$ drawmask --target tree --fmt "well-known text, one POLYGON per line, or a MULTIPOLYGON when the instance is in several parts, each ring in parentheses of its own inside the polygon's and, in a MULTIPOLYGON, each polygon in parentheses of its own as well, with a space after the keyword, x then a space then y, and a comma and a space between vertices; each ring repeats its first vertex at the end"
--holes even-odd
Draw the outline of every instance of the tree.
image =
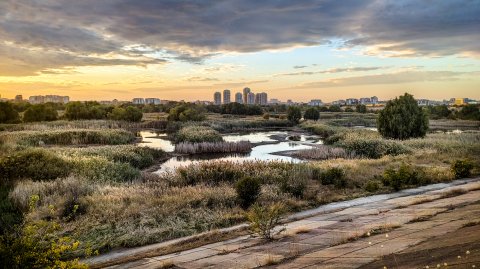
POLYGON ((168 119, 170 121, 183 121, 181 122, 190 121, 201 121, 205 119, 204 111, 203 107, 200 107, 193 104, 180 104, 175 107, 170 109, 168 119))
POLYGON ((289 106, 287 110, 287 116, 288 120, 292 122, 298 124, 302 116, 300 108, 295 106, 289 106))
POLYGON ((88 119, 88 110, 85 104, 81 102, 77 101, 75 102, 69 102, 66 107, 65 113, 65 117, 69 120, 73 120, 88 119))
POLYGON ((480 120, 480 111, 479 106, 471 104, 469 104, 465 106, 457 113, 459 117, 459 118, 467 120, 480 120))
POLYGON ((361 113, 366 113, 367 111, 367 109, 365 105, 361 104, 357 105, 356 106, 356 112, 361 113))
POLYGON ((341 112, 341 109, 339 105, 333 105, 329 107, 329 111, 332 112, 341 112))
POLYGON ((19 113, 14 109, 13 105, 9 102, 0 102, 0 123, 18 123, 19 121, 19 113))
POLYGON ((311 107, 306 110, 304 114, 304 119, 307 119, 316 121, 320 118, 320 114, 317 108, 311 107))
POLYGON ((43 104, 37 104, 29 107, 25 112, 23 116, 23 121, 26 122, 48 121, 52 121, 57 120, 58 116, 58 114, 57 110, 53 107, 49 105, 43 104))
POLYGON ((417 102, 412 95, 405 93, 404 95, 389 101, 388 102, 383 110, 379 114, 377 121, 378 130, 383 137, 403 140, 406 139, 420 137, 425 137, 429 124, 427 114, 418 106, 417 102))
POLYGON ((134 122, 138 122, 142 120, 143 115, 142 111, 138 108, 133 106, 128 106, 126 109, 126 116, 124 120, 134 122))

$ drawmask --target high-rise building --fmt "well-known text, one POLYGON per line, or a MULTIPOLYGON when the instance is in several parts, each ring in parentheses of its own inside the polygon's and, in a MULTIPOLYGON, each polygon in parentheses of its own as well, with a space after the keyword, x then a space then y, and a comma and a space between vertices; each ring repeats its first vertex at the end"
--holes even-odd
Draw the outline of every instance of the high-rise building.
POLYGON ((248 92, 247 97, 247 104, 255 104, 255 98, 256 98, 254 93, 250 92, 248 92))
POLYGON ((258 102, 257 104, 263 105, 267 105, 268 101, 268 97, 267 93, 263 92, 258 94, 257 93, 258 98, 258 102))
POLYGON ((221 97, 221 93, 219 92, 215 92, 214 95, 214 104, 217 105, 221 105, 222 102, 221 97))
POLYGON ((243 89, 243 102, 244 104, 248 104, 248 95, 251 91, 250 88, 247 87, 243 89))
POLYGON ((226 104, 230 103, 231 101, 231 99, 230 90, 226 89, 223 92, 223 103, 226 104))
POLYGON ((376 103, 377 105, 379 101, 378 97, 374 96, 372 97, 371 98, 371 103, 375 105, 376 103))
POLYGON ((243 103, 243 100, 242 93, 238 92, 235 94, 235 102, 237 103, 241 103, 239 104, 243 103))

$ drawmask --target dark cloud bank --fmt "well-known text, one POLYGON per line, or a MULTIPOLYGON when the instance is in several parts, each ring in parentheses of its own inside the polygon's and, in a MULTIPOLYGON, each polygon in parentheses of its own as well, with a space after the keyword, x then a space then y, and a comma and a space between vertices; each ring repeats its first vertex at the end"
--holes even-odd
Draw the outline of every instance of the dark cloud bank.
POLYGON ((409 56, 440 56, 464 53, 480 55, 480 0, 447 0, 437 1, 415 0, 364 0, 312 0, 308 1, 272 0, 259 1, 255 0, 196 1, 168 0, 151 1, 147 0, 83 0, 79 1, 69 0, 44 1, 28 0, 1 0, 0 8, 0 75, 32 75, 47 69, 86 65, 134 65, 158 64, 174 59, 197 63, 201 63, 204 58, 226 51, 249 52, 303 45, 329 44, 331 40, 340 40, 340 46, 346 47, 370 45, 377 46, 378 51, 409 51, 409 56), (144 49, 126 49, 130 46, 138 46, 144 49))

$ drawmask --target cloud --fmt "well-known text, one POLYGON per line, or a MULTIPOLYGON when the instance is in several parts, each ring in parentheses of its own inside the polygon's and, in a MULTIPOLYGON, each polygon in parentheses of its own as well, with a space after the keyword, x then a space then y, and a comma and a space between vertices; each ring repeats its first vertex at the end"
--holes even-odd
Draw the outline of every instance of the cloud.
POLYGON ((333 73, 352 72, 369 71, 388 68, 390 67, 383 67, 379 66, 377 67, 362 67, 342 68, 334 68, 325 70, 317 71, 306 71, 300 72, 284 73, 275 75, 276 77, 283 76, 298 76, 309 75, 320 74, 333 73))
POLYGON ((304 83, 299 88, 319 88, 338 87, 383 84, 396 84, 418 82, 443 81, 451 81, 460 79, 460 76, 467 75, 472 75, 479 72, 464 72, 442 71, 405 71, 401 72, 383 74, 362 76, 346 77, 342 78, 325 80, 321 81, 304 83))
POLYGON ((204 82, 219 81, 219 79, 215 78, 202 77, 194 76, 196 77, 191 77, 186 79, 186 81, 193 82, 204 82))
POLYGON ((307 67, 309 66, 301 65, 297 65, 292 67, 295 69, 302 69, 307 67))
MULTIPOLYGON (((111 0, 107 1, 89 0, 76 1, 66 0, 47 1, 27 0, 1 0, 0 5, 0 40, 43 54, 47 64, 55 62, 55 69, 64 66, 98 64, 110 64, 105 59, 114 55, 118 59, 113 61, 124 60, 124 64, 147 64, 145 58, 150 58, 152 62, 160 60, 174 60, 200 64, 206 59, 227 52, 249 52, 326 44, 348 48, 356 46, 366 47, 365 53, 389 57, 438 56, 461 54, 471 56, 480 55, 480 2, 469 0, 420 1, 416 0, 343 0, 307 0, 303 1, 269 0, 260 1, 252 0, 167 0, 161 1, 139 0, 111 0), (126 50, 132 44, 149 50, 126 50), (61 55, 72 60, 72 64, 60 59, 61 55)), ((38 63, 24 59, 17 63, 14 58, 21 53, 20 49, 6 54, 2 50, 1 59, 7 58, 15 72, 4 72, 0 74, 21 73, 20 69, 25 68, 24 75, 43 69, 38 67, 38 63)))

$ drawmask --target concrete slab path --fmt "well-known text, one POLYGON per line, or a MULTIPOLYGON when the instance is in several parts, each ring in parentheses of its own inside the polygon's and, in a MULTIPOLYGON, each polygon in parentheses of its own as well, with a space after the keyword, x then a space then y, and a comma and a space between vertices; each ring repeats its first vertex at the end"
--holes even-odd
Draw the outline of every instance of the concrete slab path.
MULTIPOLYGON (((108 268, 161 268, 172 264, 179 268, 254 268, 266 266, 282 268, 356 268, 389 254, 397 252, 431 238, 460 228, 467 223, 480 220, 480 178, 476 178, 426 186, 390 194, 370 196, 349 201, 329 204, 318 208, 298 213, 288 217, 285 232, 280 239, 269 242, 250 236, 243 236, 233 239, 167 255, 155 256, 112 266, 108 268)), ((111 263, 118 259, 142 254, 142 250, 152 250, 159 244, 102 255, 87 261, 94 266, 111 263)))

